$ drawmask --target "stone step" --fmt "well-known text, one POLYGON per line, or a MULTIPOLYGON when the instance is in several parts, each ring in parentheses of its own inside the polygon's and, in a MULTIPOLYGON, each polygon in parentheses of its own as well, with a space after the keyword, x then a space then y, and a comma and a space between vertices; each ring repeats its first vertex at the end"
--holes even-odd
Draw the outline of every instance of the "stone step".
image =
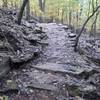
POLYGON ((72 33, 70 33, 69 36, 71 38, 75 38, 76 36, 76 34, 72 33))
POLYGON ((61 65, 63 64, 51 63, 48 62, 44 64, 38 64, 35 66, 31 66, 34 68, 41 70, 49 71, 52 72, 50 71, 54 72, 67 74, 72 76, 76 75, 76 77, 82 74, 83 73, 87 73, 88 74, 92 72, 93 71, 95 70, 92 68, 85 69, 77 66, 77 68, 75 65, 71 64, 61 65))
POLYGON ((34 89, 45 90, 50 91, 58 91, 58 88, 56 86, 48 84, 38 83, 32 83, 31 85, 27 86, 27 88, 32 89, 34 89))

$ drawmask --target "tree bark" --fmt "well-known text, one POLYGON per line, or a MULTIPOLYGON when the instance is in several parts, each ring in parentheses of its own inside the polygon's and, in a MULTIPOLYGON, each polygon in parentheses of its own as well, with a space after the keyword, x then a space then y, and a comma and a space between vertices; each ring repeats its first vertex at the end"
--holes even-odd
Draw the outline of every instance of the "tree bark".
POLYGON ((27 4, 28 0, 24 0, 22 5, 20 9, 20 11, 18 15, 18 17, 17 24, 20 25, 21 23, 22 18, 25 7, 27 4))
POLYGON ((69 15, 69 25, 71 25, 72 19, 72 12, 70 10, 69 15))
POLYGON ((90 10, 91 0, 89 1, 89 5, 88 16, 89 18, 90 10))
POLYGON ((45 2, 47 1, 43 0, 39 0, 39 6, 41 11, 44 12, 45 12, 45 2))
POLYGON ((8 7, 8 0, 3 0, 3 7, 8 7))
POLYGON ((28 1, 26 7, 26 20, 29 21, 30 19, 30 4, 29 0, 28 1))

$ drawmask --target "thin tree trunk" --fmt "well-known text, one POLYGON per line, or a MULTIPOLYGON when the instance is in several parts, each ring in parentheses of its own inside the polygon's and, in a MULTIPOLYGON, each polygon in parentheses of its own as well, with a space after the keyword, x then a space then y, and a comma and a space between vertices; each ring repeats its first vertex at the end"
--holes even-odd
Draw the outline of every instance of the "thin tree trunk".
POLYGON ((24 0, 19 13, 18 15, 18 19, 17 22, 19 26, 21 23, 22 18, 25 7, 27 4, 28 0, 24 0))
POLYGON ((64 9, 62 9, 62 15, 61 22, 63 25, 64 19, 64 9))
POLYGON ((78 28, 79 18, 78 9, 76 13, 76 14, 77 26, 78 28))
MULTIPOLYGON (((91 27, 90 37, 91 36, 95 35, 93 34, 96 33, 96 24, 99 13, 100 12, 97 12, 93 23, 91 27)), ((98 0, 96 0, 96 8, 98 5, 98 0)), ((94 10, 93 9, 93 11, 94 11, 94 10)))
POLYGON ((94 13, 94 8, 95 10, 94 5, 94 0, 92 0, 92 9, 94 13))
POLYGON ((91 36, 95 35, 93 34, 96 33, 96 24, 99 13, 98 11, 95 17, 95 19, 91 27, 90 37, 91 36))
POLYGON ((3 0, 3 7, 8 7, 8 0, 3 0))
POLYGON ((44 12, 45 12, 45 4, 46 0, 39 0, 39 6, 41 11, 44 12))
POLYGON ((89 18, 90 10, 91 0, 89 1, 89 5, 88 16, 89 18))
POLYGON ((28 1, 26 7, 26 20, 29 21, 30 19, 30 4, 29 0, 28 1))
POLYGON ((76 38, 74 49, 75 53, 77 50, 77 44, 78 46, 79 39, 86 25, 91 18, 92 17, 93 17, 95 13, 99 10, 100 6, 98 6, 94 11, 87 19, 84 23, 80 32, 76 38))
MULTIPOLYGON (((96 33, 96 25, 97 19, 99 15, 99 12, 97 12, 96 15, 94 26, 94 33, 96 33)), ((98 5, 98 0, 96 0, 96 8, 98 5)))
POLYGON ((99 13, 99 11, 96 15, 94 26, 94 33, 96 33, 96 29, 97 29, 96 25, 99 13))
POLYGON ((69 25, 71 25, 72 16, 72 12, 70 10, 69 15, 69 25))

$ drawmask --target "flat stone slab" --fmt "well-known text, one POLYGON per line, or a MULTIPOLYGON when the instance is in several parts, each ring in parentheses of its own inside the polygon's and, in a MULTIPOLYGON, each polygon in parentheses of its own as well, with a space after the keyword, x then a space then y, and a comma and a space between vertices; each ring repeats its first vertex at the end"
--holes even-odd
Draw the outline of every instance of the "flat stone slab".
POLYGON ((32 83, 32 84, 27 87, 27 88, 34 89, 46 90, 51 91, 58 91, 58 88, 56 86, 48 84, 38 83, 32 83))
POLYGON ((88 70, 86 70, 83 68, 79 68, 75 66, 67 65, 66 63, 66 66, 62 65, 63 64, 51 63, 48 62, 44 64, 37 64, 36 66, 32 66, 32 67, 42 70, 44 70, 56 72, 64 73, 72 75, 78 75, 84 72, 87 72, 88 73, 92 71, 93 69, 92 68, 88 70))
POLYGON ((39 72, 34 71, 30 72, 32 71, 28 72, 27 71, 27 75, 33 79, 34 79, 33 81, 33 83, 35 79, 36 81, 36 82, 41 83, 49 84, 56 83, 61 83, 65 82, 66 79, 64 78, 66 77, 54 75, 50 73, 43 73, 39 71, 39 72))
POLYGON ((76 37, 76 34, 72 33, 71 34, 70 32, 69 37, 72 38, 76 37))
POLYGON ((69 71, 65 70, 63 67, 62 68, 60 64, 52 63, 46 63, 44 64, 38 64, 35 66, 33 66, 33 67, 38 69, 51 71, 57 72, 61 72, 65 73, 69 71))

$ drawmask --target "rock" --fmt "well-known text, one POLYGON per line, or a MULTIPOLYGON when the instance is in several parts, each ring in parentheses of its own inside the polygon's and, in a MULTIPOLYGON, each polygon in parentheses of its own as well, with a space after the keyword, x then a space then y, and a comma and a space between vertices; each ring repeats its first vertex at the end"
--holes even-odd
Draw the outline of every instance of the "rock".
POLYGON ((22 21, 22 25, 26 26, 28 28, 34 29, 35 27, 35 23, 31 23, 27 21, 23 20, 22 21))
POLYGON ((34 34, 29 34, 28 36, 24 36, 24 37, 26 40, 35 42, 36 40, 36 42, 41 40, 38 35, 34 34))
POLYGON ((50 63, 47 63, 43 64, 39 64, 35 66, 31 66, 38 69, 46 70, 53 71, 54 71, 57 72, 55 71, 60 72, 58 71, 62 72, 66 72, 66 70, 61 67, 60 64, 50 63))
POLYGON ((18 89, 3 89, 5 90, 0 90, 0 95, 4 95, 13 94, 18 94, 18 89))
POLYGON ((33 19, 28 21, 30 22, 28 23, 35 23, 35 24, 39 23, 39 22, 33 19))
POLYGON ((11 62, 13 64, 11 65, 12 68, 14 66, 15 68, 22 65, 23 63, 27 62, 33 59, 35 56, 34 57, 35 53, 29 54, 27 53, 26 55, 24 54, 24 55, 18 57, 18 56, 10 56, 11 62), (14 65, 15 65, 15 66, 14 65))
POLYGON ((37 89, 41 90, 54 91, 58 91, 58 88, 55 86, 47 84, 39 83, 34 83, 30 85, 26 88, 37 89))
POLYGON ((62 95, 58 96, 57 95, 56 100, 70 100, 68 98, 62 95))
POLYGON ((100 53, 100 48, 96 48, 96 53, 100 53))
POLYGON ((53 63, 48 63, 48 62, 44 64, 38 64, 35 66, 31 66, 34 68, 44 70, 56 72, 61 73, 67 74, 73 76, 79 77, 83 77, 88 76, 94 73, 99 73, 97 71, 92 68, 90 69, 83 68, 70 65, 71 64, 68 65, 67 63, 66 65, 53 63))
POLYGON ((100 54, 98 44, 97 40, 98 42, 98 40, 93 39, 93 40, 88 38, 83 40, 85 41, 84 42, 80 40, 78 48, 79 52, 83 54, 92 61, 96 63, 100 64, 100 54))
POLYGON ((35 30, 37 34, 38 32, 38 34, 43 32, 42 29, 42 27, 36 27, 35 30))
POLYGON ((75 96, 74 100, 84 100, 84 99, 78 96, 75 96))
POLYGON ((93 95, 95 98, 95 94, 96 88, 95 86, 85 82, 84 80, 81 80, 74 78, 71 77, 69 78, 68 79, 65 84, 66 84, 66 89, 68 90, 69 94, 69 95, 76 96, 81 96, 83 93, 85 98, 86 95, 87 96, 93 95))
POLYGON ((70 32, 69 37, 72 38, 76 37, 76 34, 72 33, 71 34, 70 32))
POLYGON ((8 55, 9 59, 10 57, 11 63, 13 65, 9 65, 13 67, 17 65, 18 66, 19 66, 28 61, 32 59, 38 54, 40 54, 40 51, 41 53, 43 47, 41 46, 44 44, 46 44, 44 39, 44 37, 47 35, 42 31, 42 27, 38 27, 38 29, 35 29, 35 27, 36 27, 34 23, 30 23, 26 21, 23 18, 22 22, 22 25, 20 26, 16 24, 14 19, 13 18, 12 11, 6 10, 0 10, 0 53, 5 52, 5 55, 8 55), (43 39, 44 41, 42 41, 43 39))
POLYGON ((6 75, 4 74, 7 74, 10 69, 10 61, 9 57, 3 56, 0 55, 0 78, 4 76, 6 75))
POLYGON ((6 82, 4 87, 1 89, 0 87, 0 94, 4 95, 11 94, 17 94, 18 92, 18 88, 16 82, 12 80, 7 80, 7 82, 6 82))
POLYGON ((49 44, 48 41, 44 40, 42 40, 37 42, 40 44, 43 45, 48 45, 49 44))
POLYGON ((33 77, 36 81, 37 79, 37 82, 41 83, 52 84, 50 83, 56 84, 63 83, 65 80, 65 78, 61 76, 52 75, 51 73, 47 73, 35 72, 33 71, 27 74, 28 75, 33 79, 33 77))
POLYGON ((66 30, 68 30, 70 28, 66 25, 62 25, 61 27, 66 30))
POLYGON ((1 41, 0 42, 0 51, 5 52, 10 51, 8 50, 12 50, 12 49, 9 43, 5 43, 1 41))

